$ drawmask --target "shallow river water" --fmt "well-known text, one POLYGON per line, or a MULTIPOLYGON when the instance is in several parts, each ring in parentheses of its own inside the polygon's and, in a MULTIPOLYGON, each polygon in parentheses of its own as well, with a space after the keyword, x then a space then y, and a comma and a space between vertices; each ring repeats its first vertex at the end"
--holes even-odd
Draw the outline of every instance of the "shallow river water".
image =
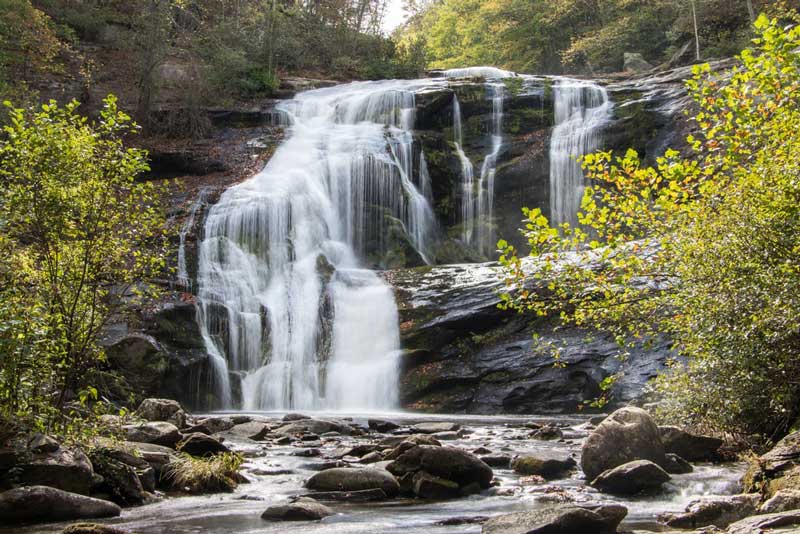
MULTIPOLYGON (((570 478, 538 484, 520 477, 508 469, 493 468, 499 485, 474 496, 457 500, 429 502, 410 499, 398 499, 382 503, 327 503, 337 514, 319 522, 273 523, 262 520, 259 515, 267 506, 284 502, 291 496, 305 493, 303 483, 335 448, 365 442, 370 436, 354 438, 342 436, 322 442, 322 456, 314 458, 297 457, 298 445, 278 446, 268 442, 225 441, 229 446, 243 453, 247 459, 242 471, 251 483, 241 485, 234 493, 195 497, 168 497, 156 503, 124 510, 121 517, 103 522, 120 526, 136 534, 185 534, 328 533, 349 534, 386 533, 480 533, 480 524, 440 525, 436 523, 448 519, 495 515, 551 505, 555 502, 618 502, 630 510, 621 528, 640 532, 658 532, 663 530, 655 520, 660 513, 680 511, 692 500, 701 496, 727 495, 739 492, 738 482, 744 471, 744 464, 695 464, 693 473, 673 476, 662 494, 648 497, 618 498, 601 494, 586 485, 580 470, 574 471, 570 478), (292 474, 258 475, 252 471, 290 470, 292 474)), ((587 416, 428 416, 400 413, 382 413, 369 416, 393 421, 404 425, 436 420, 460 423, 470 434, 461 439, 442 443, 471 451, 479 447, 490 449, 493 454, 519 455, 552 452, 579 459, 581 443, 587 432, 587 416), (530 422, 558 424, 565 437, 558 442, 529 439, 530 429, 523 425, 530 422)), ((64 524, 8 529, 0 527, 0 534, 47 534, 60 532, 64 524)), ((367 415, 312 414, 320 418, 350 418, 366 426, 367 415)), ((250 414, 275 420, 283 414, 250 414)))

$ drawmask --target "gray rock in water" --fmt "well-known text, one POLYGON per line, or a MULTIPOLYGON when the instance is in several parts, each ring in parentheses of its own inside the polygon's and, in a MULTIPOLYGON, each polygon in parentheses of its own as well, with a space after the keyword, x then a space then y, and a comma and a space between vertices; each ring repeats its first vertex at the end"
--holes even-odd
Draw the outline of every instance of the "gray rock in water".
POLYGON ((424 471, 419 471, 413 475, 412 482, 413 491, 416 496, 423 499, 440 500, 456 498, 461 495, 459 484, 430 474, 424 471))
POLYGON ((265 520, 276 521, 303 521, 320 520, 326 517, 334 514, 333 510, 322 504, 312 499, 306 498, 301 498, 296 501, 288 504, 271 506, 262 513, 261 518, 265 520))
POLYGON ((791 511, 754 516, 740 520, 730 525, 727 531, 728 534, 767 534, 773 532, 784 534, 797 533, 800 529, 800 510, 791 511))
POLYGON ((110 502, 64 491, 56 488, 44 486, 27 486, 6 491, 0 494, 0 522, 10 525, 25 522, 38 523, 93 518, 114 517, 120 515, 121 511, 119 506, 110 502))
POLYGON ((199 433, 192 433, 187 436, 180 442, 176 446, 177 450, 198 457, 210 456, 230 452, 230 449, 218 440, 205 434, 199 433))
POLYGON ((646 72, 651 70, 655 67, 651 63, 647 62, 640 53, 624 53, 624 71, 629 72, 646 72))
POLYGON ((670 480, 670 476, 660 467, 654 463, 647 460, 636 460, 603 472, 592 481, 591 485, 603 492, 618 495, 632 495, 642 492, 659 489, 664 483, 670 480))
POLYGON ((398 476, 419 471, 425 471, 435 476, 450 480, 462 486, 475 482, 479 484, 481 488, 488 488, 493 478, 493 470, 476 456, 460 449, 449 447, 441 447, 422 445, 410 449, 402 454, 391 464, 387 467, 388 471, 398 476))
POLYGON ((262 440, 266 437, 269 429, 265 423, 254 421, 244 423, 235 425, 228 430, 229 433, 235 436, 257 441, 262 440))
POLYGON ((523 456, 514 459, 511 463, 512 469, 517 473, 524 476, 538 475, 546 479, 552 479, 561 478, 575 468, 577 464, 575 460, 570 457, 564 458, 527 456, 523 456))
POLYGON ((484 523, 481 534, 616 534, 617 527, 627 513, 627 509, 618 505, 611 505, 599 506, 591 509, 569 505, 560 505, 541 509, 498 516, 484 523))
POLYGON ((123 426, 123 430, 126 434, 126 440, 135 442, 148 443, 174 448, 176 444, 180 441, 182 437, 177 427, 171 423, 163 422, 149 422, 140 424, 128 425, 123 426))
POLYGON ((400 428, 400 425, 390 421, 377 419, 368 419, 368 427, 373 430, 384 433, 400 428))
POLYGON ((677 454, 679 456, 688 461, 716 461, 720 459, 718 450, 723 443, 723 440, 712 437, 692 434, 674 426, 660 426, 659 429, 665 452, 677 454))
POLYGON ((659 429, 649 414, 641 409, 627 406, 612 413, 587 437, 582 448, 581 467, 588 480, 592 480, 605 471, 635 460, 648 460, 660 466, 665 464, 665 453, 659 429))
POLYGON ((724 528, 733 523, 756 513, 760 500, 760 494, 742 494, 733 496, 706 498, 691 502, 686 508, 684 513, 660 518, 670 527, 687 529, 713 526, 724 528))
POLYGON ((424 422, 412 426, 412 430, 421 434, 435 434, 443 432, 454 432, 460 430, 461 426, 459 424, 446 422, 424 422))
POLYGON ((800 509, 800 490, 784 489, 776 492, 774 496, 762 504, 757 513, 764 514, 768 514, 800 509))
POLYGON ((663 467, 666 472, 672 474, 685 474, 693 472, 693 468, 691 464, 677 454, 671 453, 667 453, 665 456, 665 463, 663 467))
POLYGON ((151 398, 147 398, 142 401, 135 414, 148 421, 162 421, 171 423, 179 428, 183 428, 186 424, 186 414, 181 405, 177 401, 169 399, 151 398))
POLYGON ((235 426, 235 423, 231 417, 210 417, 198 421, 198 425, 206 428, 211 435, 229 430, 235 426))
POLYGON ((308 479, 305 485, 308 489, 318 491, 356 491, 378 489, 382 490, 389 498, 397 495, 399 491, 398 482, 392 474, 386 470, 373 468, 332 468, 318 472, 308 479))
POLYGON ((355 432, 351 426, 343 422, 328 420, 311 419, 307 418, 293 421, 274 430, 274 434, 279 435, 291 435, 308 433, 321 434, 328 432, 335 431, 345 435, 351 435, 355 432))

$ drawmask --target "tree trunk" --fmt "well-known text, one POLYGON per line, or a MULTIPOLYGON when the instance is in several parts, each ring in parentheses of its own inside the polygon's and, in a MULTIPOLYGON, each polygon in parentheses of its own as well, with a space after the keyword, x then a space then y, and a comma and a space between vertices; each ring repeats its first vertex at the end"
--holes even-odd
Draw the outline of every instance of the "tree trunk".
POLYGON ((746 0, 746 3, 751 23, 756 21, 756 13, 753 4, 752 0, 746 0))
POLYGON ((696 57, 697 61, 701 60, 700 44, 699 37, 699 33, 697 17, 696 4, 696 0, 691 0, 694 30, 696 47, 696 57))

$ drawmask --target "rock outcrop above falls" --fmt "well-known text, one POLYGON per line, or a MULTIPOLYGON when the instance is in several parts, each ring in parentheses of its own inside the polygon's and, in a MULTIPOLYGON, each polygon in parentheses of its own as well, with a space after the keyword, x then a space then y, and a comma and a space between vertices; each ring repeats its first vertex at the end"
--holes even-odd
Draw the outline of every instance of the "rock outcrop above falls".
POLYGON ((657 340, 645 347, 633 348, 625 359, 619 358, 620 348, 610 335, 561 325, 551 320, 537 319, 498 309, 499 298, 497 292, 502 286, 499 266, 494 263, 443 266, 393 271, 385 274, 394 287, 400 309, 401 333, 404 349, 401 380, 401 402, 408 408, 425 411, 486 414, 501 413, 570 413, 601 394, 600 382, 611 375, 620 374, 611 392, 613 404, 634 401, 641 395, 643 386, 662 368, 672 351, 667 340, 657 340))

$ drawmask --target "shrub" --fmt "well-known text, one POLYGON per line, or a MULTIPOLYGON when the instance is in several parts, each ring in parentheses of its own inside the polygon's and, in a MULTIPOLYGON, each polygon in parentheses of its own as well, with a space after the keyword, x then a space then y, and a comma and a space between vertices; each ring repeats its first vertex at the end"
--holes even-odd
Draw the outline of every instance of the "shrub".
POLYGON ((174 488, 194 494, 232 491, 237 487, 238 471, 243 461, 241 456, 235 453, 224 453, 208 458, 198 458, 182 453, 168 464, 164 475, 174 488))

